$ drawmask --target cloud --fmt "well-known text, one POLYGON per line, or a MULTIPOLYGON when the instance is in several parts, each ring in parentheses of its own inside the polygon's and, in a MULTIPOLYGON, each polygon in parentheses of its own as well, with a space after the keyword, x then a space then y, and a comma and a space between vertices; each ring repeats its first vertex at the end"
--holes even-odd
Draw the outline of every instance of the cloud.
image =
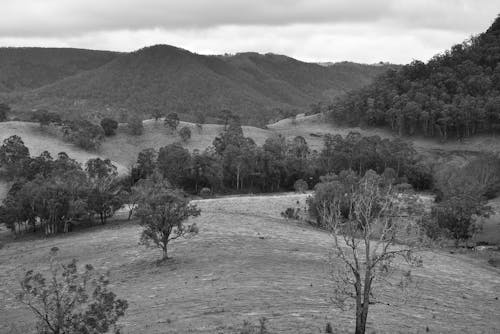
POLYGON ((12 37, 29 36, 66 36, 91 32, 128 29, 133 30, 161 28, 166 29, 198 29, 228 25, 251 25, 278 26, 295 24, 346 23, 370 23, 385 22, 396 27, 411 27, 469 31, 486 20, 492 20, 492 14, 500 10, 500 5, 497 1, 477 0, 349 0, 251 0, 184 0, 180 1, 162 0, 15 0, 2 0, 2 20, 0 20, 0 35, 12 37))
POLYGON ((0 45, 9 46, 62 46, 127 51, 134 50, 147 45, 164 43, 179 46, 195 52, 206 54, 247 51, 270 52, 285 54, 307 61, 325 61, 348 60, 368 62, 387 60, 401 63, 410 61, 415 58, 425 60, 446 48, 486 29, 500 10, 500 2, 487 0, 258 0, 185 0, 179 1, 157 0, 1 0, 0 45))

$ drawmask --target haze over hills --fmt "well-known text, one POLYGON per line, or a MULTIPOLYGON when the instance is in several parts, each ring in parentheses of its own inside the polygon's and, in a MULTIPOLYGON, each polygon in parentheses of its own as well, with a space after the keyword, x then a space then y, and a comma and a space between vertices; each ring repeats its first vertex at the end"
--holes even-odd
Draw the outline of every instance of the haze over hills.
MULTIPOLYGON (((62 61, 63 66, 53 73, 49 70, 53 63, 62 62, 51 58, 33 75, 33 62, 26 61, 29 65, 21 66, 5 61, 3 66, 20 78, 10 89, 3 89, 4 97, 19 111, 43 108, 63 113, 73 112, 111 116, 123 121, 133 112, 148 117, 154 107, 167 111, 177 111, 185 120, 198 111, 208 116, 216 116, 221 109, 229 109, 240 116, 243 122, 249 124, 264 124, 269 120, 308 110, 311 103, 331 101, 335 97, 370 83, 373 78, 386 70, 388 66, 374 66, 343 62, 326 67, 315 64, 302 62, 285 56, 271 54, 243 53, 232 56, 205 56, 167 45, 157 45, 129 53, 119 54, 85 50, 75 50, 59 49, 61 55, 68 51, 68 58, 62 61), (24 82, 20 79, 33 76, 41 77, 37 82, 24 82), (32 90, 19 92, 16 88, 33 88, 32 90), (88 52, 87 62, 82 62, 86 56, 83 52, 88 52)), ((40 53, 40 49, 13 49, 28 58, 31 52, 40 53)))

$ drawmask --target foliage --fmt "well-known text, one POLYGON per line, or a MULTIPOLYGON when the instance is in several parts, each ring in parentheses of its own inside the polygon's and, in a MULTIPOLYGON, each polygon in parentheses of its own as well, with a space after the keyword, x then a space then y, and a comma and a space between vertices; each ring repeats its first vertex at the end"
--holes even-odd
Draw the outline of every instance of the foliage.
POLYGON ((490 208, 487 204, 487 199, 495 195, 500 188, 500 158, 490 154, 483 154, 463 167, 445 169, 436 175, 437 198, 438 202, 432 211, 435 226, 426 225, 428 235, 432 237, 446 237, 454 239, 457 245, 460 241, 466 241, 473 237, 480 229, 480 217, 487 217, 492 213, 490 208))
POLYGON ((37 320, 37 333, 44 334, 56 334, 65 333, 69 334, 86 333, 90 334, 107 333, 111 330, 116 333, 120 333, 116 324, 119 318, 123 317, 128 307, 127 300, 117 298, 116 294, 109 290, 109 280, 107 276, 97 272, 92 265, 87 264, 82 273, 78 270, 77 261, 73 260, 66 264, 59 263, 55 257, 55 249, 51 254, 49 275, 47 278, 41 273, 28 270, 21 281, 21 291, 18 295, 18 300, 29 308, 37 320))
POLYGON ((23 140, 18 135, 14 135, 4 139, 2 146, 0 148, 0 168, 4 168, 8 176, 14 177, 21 172, 24 162, 29 156, 29 150, 24 144, 23 140))
POLYGON ((88 209, 98 215, 102 224, 105 224, 108 217, 112 216, 114 212, 120 208, 123 204, 123 199, 120 195, 120 186, 116 179, 118 174, 116 168, 109 159, 103 160, 99 158, 87 160, 86 166, 86 170, 89 180, 88 200, 87 201, 88 209))
POLYGON ((191 138, 191 131, 189 127, 187 126, 185 126, 181 128, 179 132, 179 136, 180 136, 182 141, 184 142, 188 142, 191 138))
POLYGON ((186 225, 185 222, 189 217, 195 217, 200 215, 200 211, 194 204, 190 204, 182 191, 171 187, 168 181, 162 177, 160 173, 154 173, 151 178, 145 180, 141 180, 135 187, 140 195, 137 208, 135 214, 140 220, 140 224, 143 228, 141 236, 141 243, 149 246, 151 244, 162 249, 163 253, 163 259, 167 259, 168 255, 167 248, 170 241, 183 237, 187 237, 198 232, 197 224, 186 225))
POLYGON ((451 48, 442 54, 436 55, 427 63, 416 61, 397 70, 390 70, 376 79, 371 85, 347 94, 331 106, 330 114, 334 121, 353 126, 364 125, 388 127, 401 135, 421 134, 442 139, 454 138, 461 139, 480 133, 491 133, 500 131, 500 67, 499 63, 500 53, 498 47, 500 40, 498 25, 499 16, 491 27, 485 32, 451 48))
POLYGON ((70 121, 65 121, 63 125, 63 133, 65 138, 76 145, 84 149, 97 149, 100 145, 104 137, 104 132, 100 126, 93 123, 87 120, 81 119, 70 121))
POLYGON ((212 122, 217 120, 220 108, 229 108, 235 111, 245 124, 265 125, 269 119, 280 116, 275 107, 283 109, 297 109, 362 86, 387 69, 385 66, 374 66, 349 63, 339 63, 328 67, 302 62, 285 57, 273 55, 242 54, 227 58, 199 55, 171 46, 157 45, 126 54, 120 53, 107 53, 85 50, 44 50, 30 49, 14 51, 0 49, 0 90, 15 91, 20 88, 19 95, 31 95, 21 104, 28 110, 37 105, 44 105, 51 109, 63 112, 71 108, 88 116, 96 110, 116 119, 120 116, 120 109, 126 108, 125 118, 140 109, 143 119, 154 108, 176 112, 181 118, 190 117, 201 110, 212 122), (41 87, 36 95, 22 90, 27 86, 31 88, 41 87), (74 102, 84 100, 88 102, 79 106, 74 102), (30 66, 21 65, 22 61, 16 58, 24 59, 30 66), (250 74, 248 68, 255 68, 250 74), (71 75, 87 69, 78 75, 71 75))
POLYGON ((62 124, 62 120, 59 114, 52 112, 50 112, 44 109, 42 109, 34 112, 32 116, 32 120, 39 123, 41 127, 42 126, 47 126, 52 123, 58 124, 62 124))
POLYGON ((319 214, 321 224, 330 231, 333 241, 332 278, 335 284, 333 300, 338 307, 345 308, 350 298, 354 300, 356 320, 355 333, 365 333, 369 305, 373 301, 374 287, 377 283, 388 284, 384 277, 393 272, 389 267, 399 265, 394 259, 399 257, 414 265, 421 265, 420 259, 413 252, 422 246, 422 234, 416 217, 422 215, 422 207, 415 195, 396 192, 391 183, 370 169, 363 177, 356 177, 351 171, 337 176, 332 174, 326 181, 328 185, 327 197, 315 198, 313 202, 319 204, 316 209, 319 214))
POLYGON ((308 183, 301 179, 298 179, 294 184, 294 190, 297 192, 301 193, 305 193, 308 189, 308 183))
POLYGON ((116 120, 109 118, 103 118, 100 123, 102 128, 103 128, 105 136, 111 136, 115 135, 116 131, 118 127, 118 123, 116 120))
POLYGON ((143 124, 142 117, 141 119, 139 115, 134 114, 130 116, 129 116, 127 125, 129 130, 131 134, 137 136, 142 135, 144 129, 143 124))
POLYGON ((0 103, 0 122, 4 122, 7 121, 9 113, 11 112, 11 110, 10 106, 5 103, 0 103))
POLYGON ((167 128, 171 131, 175 131, 177 128, 180 122, 178 114, 174 112, 170 113, 165 117, 164 123, 167 128))
POLYGON ((188 176, 190 171, 189 168, 191 164, 191 156, 188 150, 179 145, 174 143, 161 148, 159 151, 157 165, 159 170, 167 180, 176 186, 181 185, 184 179, 188 176))
POLYGON ((107 218, 111 216, 123 203, 125 199, 121 190, 121 184, 117 178, 116 168, 109 159, 103 160, 98 158, 89 160, 84 171, 79 163, 69 157, 63 152, 54 160, 48 152, 43 152, 40 156, 32 158, 28 156, 22 159, 22 166, 19 171, 17 178, 0 207, 0 223, 4 223, 14 233, 31 230, 36 233, 38 226, 47 235, 70 232, 75 222, 86 217, 90 218, 96 214, 100 217, 101 223, 105 223, 107 218))

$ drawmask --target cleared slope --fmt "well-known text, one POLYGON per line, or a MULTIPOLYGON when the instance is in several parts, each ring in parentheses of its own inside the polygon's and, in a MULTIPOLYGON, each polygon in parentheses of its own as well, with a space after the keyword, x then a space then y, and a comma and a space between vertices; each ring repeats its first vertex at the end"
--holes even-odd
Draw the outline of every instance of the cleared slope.
MULTIPOLYGON (((130 306, 122 323, 126 333, 235 333, 245 320, 256 322, 262 315, 268 319, 268 328, 273 333, 306 333, 323 332, 327 320, 342 334, 353 329, 352 311, 344 314, 330 305, 331 289, 327 260, 331 240, 327 233, 280 218, 279 212, 299 201, 303 204, 305 195, 283 195, 279 196, 226 198, 198 201, 203 214, 195 220, 201 231, 194 239, 175 242, 171 249, 172 260, 161 267, 154 264, 161 252, 137 245, 140 228, 134 223, 122 223, 43 240, 28 240, 6 244, 0 252, 0 278, 4 283, 0 288, 3 296, 0 300, 0 332, 25 331, 31 326, 29 312, 15 302, 13 294, 18 286, 16 279, 25 268, 47 268, 47 255, 51 247, 57 246, 66 261, 76 256, 82 265, 90 262, 99 268, 109 270, 115 291, 128 299, 130 306)), ((479 264, 473 264, 467 258, 443 253, 424 254, 424 266, 412 272, 418 284, 418 293, 403 303, 400 290, 395 287, 379 290, 377 298, 385 303, 372 305, 368 321, 369 327, 379 333, 424 333, 427 327, 433 333, 494 333, 500 326, 499 310, 500 279, 499 272, 479 264)))

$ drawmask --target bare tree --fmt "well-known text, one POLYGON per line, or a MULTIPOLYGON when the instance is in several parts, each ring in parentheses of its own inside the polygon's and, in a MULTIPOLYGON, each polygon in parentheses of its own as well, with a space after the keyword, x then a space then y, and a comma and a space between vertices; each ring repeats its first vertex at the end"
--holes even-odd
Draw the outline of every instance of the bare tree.
MULTIPOLYGON (((388 282, 388 276, 404 263, 411 265, 421 265, 421 259, 414 253, 423 246, 420 225, 416 216, 420 214, 422 208, 417 197, 409 193, 397 192, 392 185, 373 171, 368 171, 362 179, 345 178, 335 181, 335 195, 321 204, 319 210, 324 225, 330 230, 333 241, 333 267, 334 292, 333 301, 342 308, 349 306, 348 301, 354 299, 356 312, 356 334, 365 333, 369 307, 372 303, 374 284, 388 282), (397 257, 403 260, 398 262, 397 257)), ((403 278, 409 278, 411 271, 403 271, 403 278)))

